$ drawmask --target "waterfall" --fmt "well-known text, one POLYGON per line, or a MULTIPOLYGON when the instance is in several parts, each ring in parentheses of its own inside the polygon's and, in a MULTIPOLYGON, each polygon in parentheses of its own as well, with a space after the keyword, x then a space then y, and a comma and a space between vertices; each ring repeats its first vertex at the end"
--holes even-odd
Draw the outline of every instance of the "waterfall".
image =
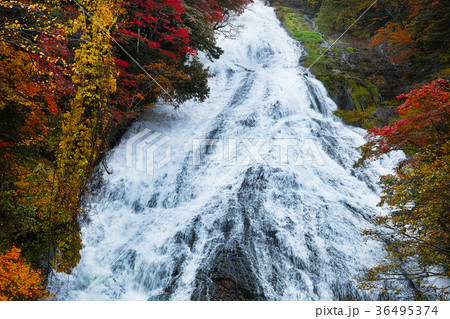
POLYGON ((351 167, 360 155, 355 148, 364 143, 365 130, 347 126, 332 114, 336 107, 321 83, 299 66, 299 60, 305 53, 301 45, 292 39, 279 23, 273 9, 257 0, 234 23, 242 26, 236 38, 219 38, 218 42, 225 52, 221 58, 213 62, 201 57, 214 76, 210 79, 211 97, 203 103, 188 101, 175 111, 171 105, 162 104, 151 110, 147 120, 134 124, 107 157, 108 172, 103 169, 103 183, 98 192, 86 199, 90 216, 82 224, 83 245, 81 262, 70 275, 55 274, 50 278, 49 289, 61 299, 74 300, 322 300, 371 299, 370 295, 358 289, 355 279, 363 268, 373 266, 382 253, 380 243, 363 241, 361 230, 371 227, 370 218, 378 211, 379 192, 377 184, 380 175, 388 172, 397 159, 392 156, 363 169, 351 167))

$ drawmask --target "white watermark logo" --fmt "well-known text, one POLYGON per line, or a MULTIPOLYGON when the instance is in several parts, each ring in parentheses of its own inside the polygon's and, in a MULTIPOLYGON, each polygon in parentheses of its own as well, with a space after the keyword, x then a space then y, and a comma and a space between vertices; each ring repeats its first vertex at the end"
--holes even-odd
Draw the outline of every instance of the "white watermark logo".
POLYGON ((163 135, 160 133, 152 131, 148 129, 145 129, 128 139, 126 143, 126 161, 127 167, 133 167, 138 171, 146 173, 150 175, 154 175, 156 171, 160 169, 169 163, 171 159, 171 146, 166 144, 171 140, 171 137, 163 135))
POLYGON ((227 139, 192 139, 192 162, 193 166, 198 166, 202 164, 202 161, 217 162, 230 166, 246 166, 251 164, 274 165, 289 166, 287 165, 302 166, 306 163, 312 162, 319 166, 325 165, 325 158, 323 152, 313 139, 308 139, 301 141, 291 138, 259 139, 251 139, 243 138, 241 139, 233 138, 227 139))
MULTIPOLYGON (((222 139, 192 139, 192 166, 200 166, 204 164, 213 162, 228 166, 246 166, 256 164, 261 165, 284 166, 302 166, 309 163, 319 166, 325 165, 325 157, 321 148, 317 146, 316 141, 312 139, 299 140, 293 138, 257 139, 241 138, 226 138, 222 139)), ((172 149, 169 143, 173 138, 148 129, 144 129, 130 138, 126 142, 126 161, 127 167, 134 168, 139 171, 153 176, 159 170, 171 162, 171 153, 172 149)))

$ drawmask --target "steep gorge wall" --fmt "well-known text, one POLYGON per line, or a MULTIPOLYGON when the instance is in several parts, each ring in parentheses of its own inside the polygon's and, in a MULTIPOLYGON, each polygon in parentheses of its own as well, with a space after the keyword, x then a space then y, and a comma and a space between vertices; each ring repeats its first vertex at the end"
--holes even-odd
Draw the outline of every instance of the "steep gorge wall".
MULTIPOLYGON (((385 55, 381 47, 373 49, 369 47, 369 40, 346 33, 341 39, 318 60, 322 54, 341 34, 332 30, 329 34, 320 33, 313 20, 319 12, 321 1, 285 0, 287 1, 270 1, 271 5, 277 10, 277 15, 280 20, 296 40, 300 41, 306 49, 308 54, 302 62, 319 80, 323 82, 331 97, 340 109, 335 113, 350 124, 367 128, 375 125, 379 126, 386 125, 393 114, 393 110, 397 105, 395 97, 408 91, 411 87, 404 82, 398 68, 390 62, 389 58, 385 55)), ((333 30, 322 25, 322 29, 333 30)))

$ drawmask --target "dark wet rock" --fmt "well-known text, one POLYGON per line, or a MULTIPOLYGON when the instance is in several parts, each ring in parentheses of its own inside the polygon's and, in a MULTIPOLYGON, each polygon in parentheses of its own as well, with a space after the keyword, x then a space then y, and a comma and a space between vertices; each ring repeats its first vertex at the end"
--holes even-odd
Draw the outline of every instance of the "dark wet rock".
POLYGON ((197 285, 191 297, 192 300, 221 300, 225 301, 240 300, 264 300, 266 299, 263 293, 263 288, 260 286, 249 258, 245 251, 238 242, 233 242, 228 245, 220 249, 213 258, 208 268, 201 270, 197 275, 196 281, 197 285))

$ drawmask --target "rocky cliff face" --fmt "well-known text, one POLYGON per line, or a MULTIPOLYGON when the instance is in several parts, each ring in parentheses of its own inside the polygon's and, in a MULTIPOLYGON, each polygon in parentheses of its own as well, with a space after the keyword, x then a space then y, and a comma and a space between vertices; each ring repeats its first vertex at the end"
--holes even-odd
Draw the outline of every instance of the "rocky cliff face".
POLYGON ((353 42, 351 45, 345 44, 340 44, 336 45, 336 50, 327 52, 325 66, 326 70, 333 81, 329 81, 330 92, 331 96, 341 110, 366 109, 375 103, 379 103, 394 98, 405 90, 404 86, 401 82, 401 78, 399 73, 395 67, 379 52, 368 48, 364 45, 347 37, 345 40, 353 42))
POLYGON ((389 102, 402 93, 407 92, 410 88, 402 79, 399 69, 393 65, 383 51, 383 47, 369 48, 369 40, 362 40, 348 34, 341 38, 333 47, 328 49, 341 34, 324 35, 319 33, 313 21, 314 15, 318 13, 320 6, 312 6, 300 1, 269 1, 276 8, 279 19, 295 38, 303 44, 309 54, 301 61, 305 67, 310 67, 311 72, 325 85, 331 97, 340 109, 335 113, 351 124, 359 126, 368 127, 375 125, 386 125, 390 116, 394 114, 392 106, 396 106, 395 102, 389 102), (325 50, 324 56, 317 60, 325 50))

